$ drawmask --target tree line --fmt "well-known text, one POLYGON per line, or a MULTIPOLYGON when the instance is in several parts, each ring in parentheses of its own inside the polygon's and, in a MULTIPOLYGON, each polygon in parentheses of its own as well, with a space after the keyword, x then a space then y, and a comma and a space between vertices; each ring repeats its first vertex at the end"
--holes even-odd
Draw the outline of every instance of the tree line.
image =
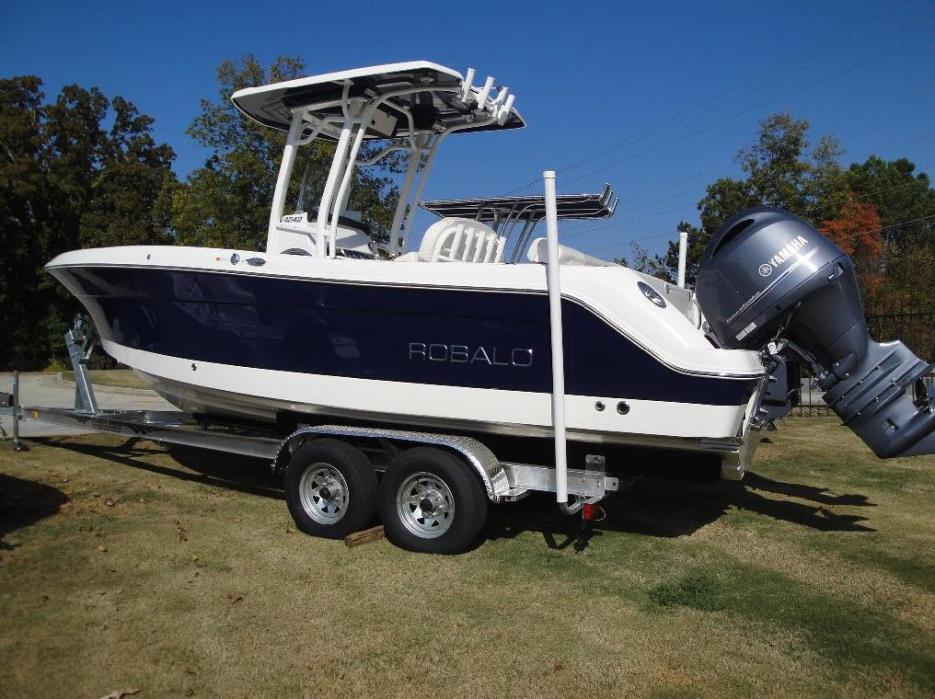
MULTIPOLYGON (((214 97, 204 99, 187 133, 210 152, 204 164, 180 181, 171 168, 176 155, 170 145, 155 141, 152 120, 122 96, 108 98, 96 87, 65 86, 53 100, 46 101, 39 76, 23 76, 0 80, 0 306, 0 368, 37 369, 64 355, 63 335, 79 305, 42 267, 56 255, 73 249, 115 245, 172 244, 262 250, 265 245, 269 212, 285 135, 244 118, 229 101, 232 93, 241 88, 296 78, 306 74, 301 58, 280 57, 266 68, 250 55, 239 62, 224 61, 217 70, 218 90, 214 97)), ((376 236, 385 238, 398 196, 392 177, 405 163, 390 157, 378 166, 358 169, 349 206, 362 211, 376 236)), ((316 140, 295 171, 308 174, 307 188, 321 186, 334 145, 316 140)), ((292 199, 299 188, 298 176, 289 186, 292 199)), ((369 156, 369 145, 360 156, 369 156)))
MULTIPOLYGON (((204 100, 187 133, 209 151, 205 163, 180 181, 171 168, 176 155, 169 144, 156 142, 152 120, 122 96, 107 97, 99 89, 68 85, 47 102, 37 75, 0 79, 0 326, 0 367, 41 368, 63 353, 62 335, 79 305, 42 268, 59 253, 78 248, 142 244, 180 244, 256 250, 264 248, 270 206, 285 135, 245 119, 230 102, 230 95, 240 88, 291 79, 306 74, 302 59, 282 56, 266 68, 250 55, 239 62, 226 61, 218 68, 218 91, 204 100)), ((814 223, 854 258, 870 309, 929 308, 935 281, 935 193, 927 176, 906 159, 887 161, 874 156, 845 168, 840 164, 841 148, 834 138, 825 136, 810 146, 807 120, 777 113, 764 120, 753 143, 738 153, 742 177, 721 177, 708 186, 698 205, 701 224, 679 223, 690 235, 688 278, 691 282, 706 243, 725 219, 747 206, 778 205, 814 223)), ((358 169, 349 207, 361 211, 377 237, 385 238, 399 194, 393 178, 406 164, 400 158, 388 158, 378 166, 358 169)), ((308 191, 321 187, 334 146, 317 140, 303 155, 289 189, 294 201, 304 174, 308 191)), ((674 280, 677 263, 677 241, 671 242, 664 254, 654 255, 635 244, 629 263, 645 271, 674 280)))
MULTIPOLYGON (((746 208, 765 205, 781 207, 813 223, 854 260, 868 314, 914 310, 930 310, 935 282, 935 194, 927 173, 917 172, 914 164, 905 158, 888 161, 874 155, 859 163, 841 166, 842 147, 833 136, 823 136, 810 145, 808 121, 783 113, 768 116, 761 124, 754 142, 736 154, 742 177, 721 177, 706 187, 705 195, 698 203, 700 226, 683 221, 676 228, 690 233, 686 279, 692 284, 702 253, 715 232, 730 216, 746 208)), ((672 240, 664 254, 654 256, 638 245, 633 246, 630 263, 643 271, 674 281, 678 262, 678 240, 672 240)))

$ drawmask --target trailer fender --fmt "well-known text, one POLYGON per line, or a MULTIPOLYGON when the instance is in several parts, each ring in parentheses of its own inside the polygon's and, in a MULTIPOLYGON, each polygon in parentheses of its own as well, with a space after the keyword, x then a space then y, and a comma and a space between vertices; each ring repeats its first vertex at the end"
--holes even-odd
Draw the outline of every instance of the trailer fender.
POLYGON ((365 427, 334 425, 303 426, 287 437, 281 444, 274 462, 274 468, 277 472, 283 470, 294 452, 304 443, 310 439, 323 436, 342 438, 348 437, 391 441, 395 443, 438 446, 455 452, 474 470, 484 486, 488 498, 493 502, 498 502, 510 493, 510 486, 507 475, 498 459, 487 446, 475 439, 465 436, 365 427))

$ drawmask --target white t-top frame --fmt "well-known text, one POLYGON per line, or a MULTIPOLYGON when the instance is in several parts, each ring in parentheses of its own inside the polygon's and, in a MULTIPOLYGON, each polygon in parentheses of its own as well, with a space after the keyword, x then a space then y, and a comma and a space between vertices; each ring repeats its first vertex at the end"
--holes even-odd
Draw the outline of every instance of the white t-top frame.
POLYGON ((283 128, 288 117, 289 128, 270 213, 267 253, 282 253, 286 233, 305 232, 315 244, 307 251, 318 257, 336 257, 339 219, 346 211, 356 167, 372 165, 393 152, 409 152, 409 158, 392 224, 387 252, 394 257, 407 247, 412 220, 440 144, 453 132, 522 127, 525 123, 514 107, 515 98, 506 87, 496 88, 494 79, 489 76, 480 88, 473 85, 475 70, 469 69, 465 75, 428 62, 411 62, 329 74, 239 91, 232 97, 236 105, 249 116, 270 127, 283 128), (321 195, 315 222, 283 222, 289 184, 299 148, 320 137, 337 142, 333 158, 321 195), (322 85, 340 88, 340 97, 315 102, 295 104, 303 92, 322 85), (390 144, 365 161, 358 160, 364 139, 387 138, 390 144), (428 98, 431 107, 442 106, 445 115, 427 123, 424 114, 415 114, 414 106, 422 106, 428 98), (418 79, 401 85, 390 80, 395 74, 418 75, 418 79))

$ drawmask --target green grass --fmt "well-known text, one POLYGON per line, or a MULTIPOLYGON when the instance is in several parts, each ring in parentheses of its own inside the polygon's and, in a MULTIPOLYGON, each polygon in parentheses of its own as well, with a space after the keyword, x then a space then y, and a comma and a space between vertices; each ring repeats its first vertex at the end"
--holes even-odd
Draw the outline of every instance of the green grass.
POLYGON ((660 583, 648 589, 648 595, 652 601, 663 607, 682 606, 704 611, 716 611, 725 608, 723 585, 717 580, 716 576, 706 571, 694 571, 674 581, 660 583))
POLYGON ((100 696, 118 689, 141 689, 139 696, 215 695, 404 696, 430 688, 456 696, 544 696, 567 695, 673 697, 742 696, 932 696, 935 684, 935 458, 877 460, 855 437, 828 418, 789 420, 758 453, 755 468, 744 484, 641 481, 630 491, 606 502, 607 520, 587 528, 559 516, 548 496, 493 508, 483 544, 461 557, 431 557, 405 553, 382 541, 353 549, 296 533, 276 484, 260 462, 98 436, 33 442, 30 453, 13 454, 0 442, 0 691, 4 696, 100 696))

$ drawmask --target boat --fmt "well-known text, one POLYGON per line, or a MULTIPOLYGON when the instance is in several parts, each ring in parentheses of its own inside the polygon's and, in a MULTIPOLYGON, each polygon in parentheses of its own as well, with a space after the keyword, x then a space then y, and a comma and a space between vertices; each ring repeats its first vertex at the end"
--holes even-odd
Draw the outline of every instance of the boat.
MULTIPOLYGON (((419 236, 413 234, 415 215, 439 146, 451 135, 509 132, 526 126, 510 90, 434 63, 417 61, 342 71, 239 90, 231 99, 245 117, 287 134, 263 251, 170 246, 133 246, 78 250, 58 255, 46 268, 81 302, 95 322, 106 354, 135 370, 153 389, 181 410, 208 422, 268 425, 286 433, 300 425, 336 423, 471 435, 496 446, 497 455, 542 453, 541 463, 554 459, 553 384, 546 236, 532 238, 550 203, 546 195, 421 202, 439 218, 419 236), (376 243, 359 213, 347 210, 354 171, 398 151, 409 157, 387 243, 376 243), (289 199, 299 154, 317 139, 334 143, 334 158, 316 206, 306 206, 304 180, 298 199, 289 199), (381 143, 378 151, 362 161, 364 142, 381 143)), ((788 411, 791 362, 809 365, 832 407, 881 457, 935 452, 935 411, 917 387, 930 367, 899 343, 875 343, 867 333, 850 260, 810 225, 782 211, 759 209, 740 213, 719 231, 702 262, 696 292, 559 245, 565 419, 570 466, 584 469, 591 458, 657 474, 676 464, 738 480, 750 463, 763 428, 788 411)), ((555 197, 556 220, 610 217, 617 203, 610 187, 599 193, 555 197)))

